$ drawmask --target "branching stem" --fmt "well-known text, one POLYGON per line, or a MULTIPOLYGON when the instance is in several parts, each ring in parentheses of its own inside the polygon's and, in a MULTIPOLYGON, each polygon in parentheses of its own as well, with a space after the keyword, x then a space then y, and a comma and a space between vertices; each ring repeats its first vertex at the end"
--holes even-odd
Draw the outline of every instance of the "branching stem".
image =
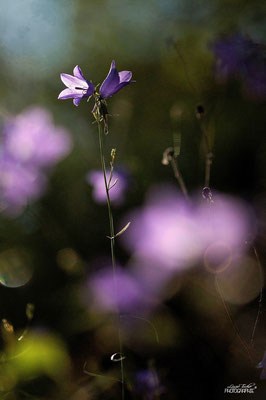
MULTIPOLYGON (((115 247, 115 238, 114 225, 111 204, 109 193, 109 189, 110 181, 111 180, 107 181, 107 177, 105 161, 103 147, 103 139, 101 123, 97 120, 98 130, 99 144, 101 163, 105 186, 107 202, 110 230, 110 236, 111 256, 112 262, 113 276, 115 295, 116 300, 117 298, 118 288, 116 274, 116 263, 114 247, 115 247)), ((123 354, 123 348, 121 335, 120 328, 120 319, 119 308, 118 311, 118 319, 117 323, 118 327, 119 353, 123 354)), ((121 380, 122 400, 124 400, 124 371, 123 358, 122 356, 120 361, 121 373, 121 380)))

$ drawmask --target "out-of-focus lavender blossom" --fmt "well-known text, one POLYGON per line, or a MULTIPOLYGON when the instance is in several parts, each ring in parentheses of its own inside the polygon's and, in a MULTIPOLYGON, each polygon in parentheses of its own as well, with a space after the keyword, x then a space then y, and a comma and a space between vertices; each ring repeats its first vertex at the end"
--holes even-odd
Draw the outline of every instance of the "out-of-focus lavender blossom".
POLYGON ((239 75, 244 67, 246 58, 249 56, 252 51, 253 46, 251 41, 244 38, 241 34, 236 34, 236 35, 224 37, 217 40, 211 46, 214 54, 216 58, 216 72, 218 77, 222 79, 226 79, 233 75, 239 75))
POLYGON ((113 268, 109 267, 100 270, 91 276, 86 286, 85 295, 85 303, 88 299, 88 295, 90 297, 89 301, 91 308, 98 311, 109 312, 132 313, 148 311, 151 305, 151 298, 140 282, 130 273, 120 267, 116 268, 115 280, 112 269, 113 268))
POLYGON ((266 94, 266 45, 256 43, 251 39, 235 33, 235 35, 223 37, 215 41, 211 46, 211 47, 216 59, 215 69, 217 78, 223 82, 231 77, 241 77, 243 82, 244 91, 253 97, 258 98, 265 98, 266 94))
POLYGON ((165 191, 155 190, 151 192, 144 207, 135 211, 126 217, 131 223, 130 228, 120 237, 124 244, 133 252, 137 259, 150 263, 158 264, 171 269, 183 269, 189 264, 195 261, 202 247, 202 243, 200 235, 200 226, 198 226, 193 210, 181 199, 176 191, 166 189, 165 191))
POLYGON ((71 140, 69 134, 63 128, 54 126, 52 120, 50 113, 45 109, 37 107, 33 107, 20 114, 5 121, 3 125, 3 131, 2 144, 0 156, 0 199, 1 209, 10 214, 18 214, 29 202, 38 198, 43 192, 45 188, 47 179, 45 174, 46 168, 52 166, 61 159, 68 154, 72 146, 71 140))
POLYGON ((46 179, 43 173, 34 167, 22 165, 14 160, 15 159, 5 157, 0 159, 0 211, 4 211, 8 213, 15 214, 19 213, 28 202, 37 199, 44 191, 46 184, 46 179))
POLYGON ((214 196, 214 201, 211 205, 205 202, 200 204, 197 210, 197 221, 201 228, 201 235, 204 245, 208 245, 217 242, 227 243, 233 249, 240 247, 254 234, 254 225, 252 228, 250 212, 247 207, 242 201, 234 199, 230 197, 216 193, 214 196))
POLYGON ((213 205, 206 202, 199 204, 197 202, 185 203, 173 189, 152 190, 143 208, 132 213, 126 219, 132 221, 130 228, 121 237, 122 242, 131 251, 138 260, 148 264, 159 265, 174 271, 180 271, 201 261, 207 249, 212 245, 211 254, 212 259, 220 262, 224 252, 226 257, 230 254, 243 250, 245 240, 250 239, 252 231, 249 211, 243 204, 229 198, 216 194, 213 205))
POLYGON ((25 111, 14 118, 7 124, 4 130, 4 150, 10 157, 24 165, 30 165, 31 167, 50 167, 68 154, 72 145, 70 137, 66 130, 61 127, 54 126, 51 115, 46 109, 38 107, 34 107, 25 111))
POLYGON ((145 399, 150 400, 154 399, 156 395, 158 396, 162 391, 162 387, 161 387, 158 375, 155 370, 141 370, 135 374, 135 390, 137 393, 142 395, 145 399))
MULTIPOLYGON (((128 186, 129 178, 128 180, 128 176, 127 171, 120 169, 113 171, 112 178, 110 185, 111 189, 109 190, 109 194, 112 204, 118 206, 123 204, 128 186), (115 184, 116 179, 117 181, 115 184), (115 183, 113 187, 112 186, 115 183)), ((99 203, 106 203, 106 193, 103 173, 99 170, 93 170, 88 173, 86 177, 87 181, 93 188, 93 192, 92 194, 95 201, 99 203)), ((106 175, 108 183, 110 176, 110 170, 106 175)))
POLYGON ((114 95, 115 94, 124 87, 131 83, 135 82, 136 81, 131 81, 132 76, 132 72, 130 71, 124 71, 118 72, 115 67, 115 61, 113 60, 111 64, 109 72, 107 76, 103 82, 100 88, 99 92, 102 99, 108 98, 114 95))
POLYGON ((67 74, 63 73, 60 75, 62 82, 68 87, 59 93, 58 99, 64 100, 65 99, 73 98, 73 102, 75 106, 78 106, 80 102, 83 98, 87 98, 93 94, 95 90, 94 85, 90 82, 85 79, 79 66, 77 65, 72 72, 74 76, 67 74))
POLYGON ((258 368, 262 368, 262 373, 261 371, 260 378, 261 380, 265 380, 266 378, 266 351, 265 351, 262 361, 255 367, 258 368))

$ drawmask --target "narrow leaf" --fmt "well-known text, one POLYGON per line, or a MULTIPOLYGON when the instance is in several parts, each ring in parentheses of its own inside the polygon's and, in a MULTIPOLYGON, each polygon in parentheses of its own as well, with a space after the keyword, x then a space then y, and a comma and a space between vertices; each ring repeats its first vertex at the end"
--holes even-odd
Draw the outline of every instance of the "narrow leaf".
POLYGON ((108 236, 106 236, 110 239, 113 239, 121 235, 127 230, 131 223, 132 222, 128 222, 125 227, 112 237, 108 236))
POLYGON ((117 177, 112 185, 108 187, 108 190, 112 189, 116 184, 118 182, 118 178, 117 177))

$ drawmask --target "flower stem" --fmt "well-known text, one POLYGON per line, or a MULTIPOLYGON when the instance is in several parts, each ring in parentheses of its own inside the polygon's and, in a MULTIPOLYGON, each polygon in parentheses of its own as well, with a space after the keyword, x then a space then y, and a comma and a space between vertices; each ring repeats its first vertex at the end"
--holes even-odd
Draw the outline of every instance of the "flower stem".
MULTIPOLYGON (((117 294, 118 288, 116 276, 116 263, 114 247, 115 247, 115 237, 113 217, 110 198, 109 193, 109 187, 107 179, 106 169, 105 162, 103 147, 103 139, 101 123, 97 122, 98 126, 98 130, 99 144, 101 163, 105 186, 108 211, 110 230, 110 234, 111 256, 112 261, 113 277, 115 294, 115 298, 118 298, 117 294)), ((118 320, 118 331, 119 351, 121 355, 120 363, 121 371, 121 380, 122 400, 124 400, 124 377, 123 352, 123 347, 120 329, 120 314, 118 305, 117 304, 118 320)))
POLYGON ((204 186, 207 187, 209 187, 210 183, 210 179, 211 167, 212 163, 213 155, 211 151, 211 146, 210 146, 208 133, 206 129, 203 124, 200 124, 200 128, 202 132, 204 138, 205 146, 205 182, 204 186))
POLYGON ((188 199, 188 192, 185 184, 181 173, 178 166, 177 160, 173 157, 172 157, 170 161, 170 163, 172 167, 174 175, 178 182, 182 192, 185 198, 188 199))

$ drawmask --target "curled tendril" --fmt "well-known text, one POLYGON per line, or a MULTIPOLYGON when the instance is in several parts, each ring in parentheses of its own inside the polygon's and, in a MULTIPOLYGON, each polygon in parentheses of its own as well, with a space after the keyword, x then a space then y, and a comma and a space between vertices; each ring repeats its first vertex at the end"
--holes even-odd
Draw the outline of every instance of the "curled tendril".
POLYGON ((125 359, 126 358, 122 353, 118 352, 116 353, 115 353, 110 357, 111 361, 115 362, 119 362, 125 359))
POLYGON ((212 198, 213 196, 210 188, 206 186, 206 187, 203 188, 202 192, 202 196, 207 202, 212 203, 213 203, 213 198, 212 198))
POLYGON ((173 147, 168 147, 163 153, 162 164, 165 165, 169 165, 169 162, 173 159, 174 155, 174 151, 173 147))

